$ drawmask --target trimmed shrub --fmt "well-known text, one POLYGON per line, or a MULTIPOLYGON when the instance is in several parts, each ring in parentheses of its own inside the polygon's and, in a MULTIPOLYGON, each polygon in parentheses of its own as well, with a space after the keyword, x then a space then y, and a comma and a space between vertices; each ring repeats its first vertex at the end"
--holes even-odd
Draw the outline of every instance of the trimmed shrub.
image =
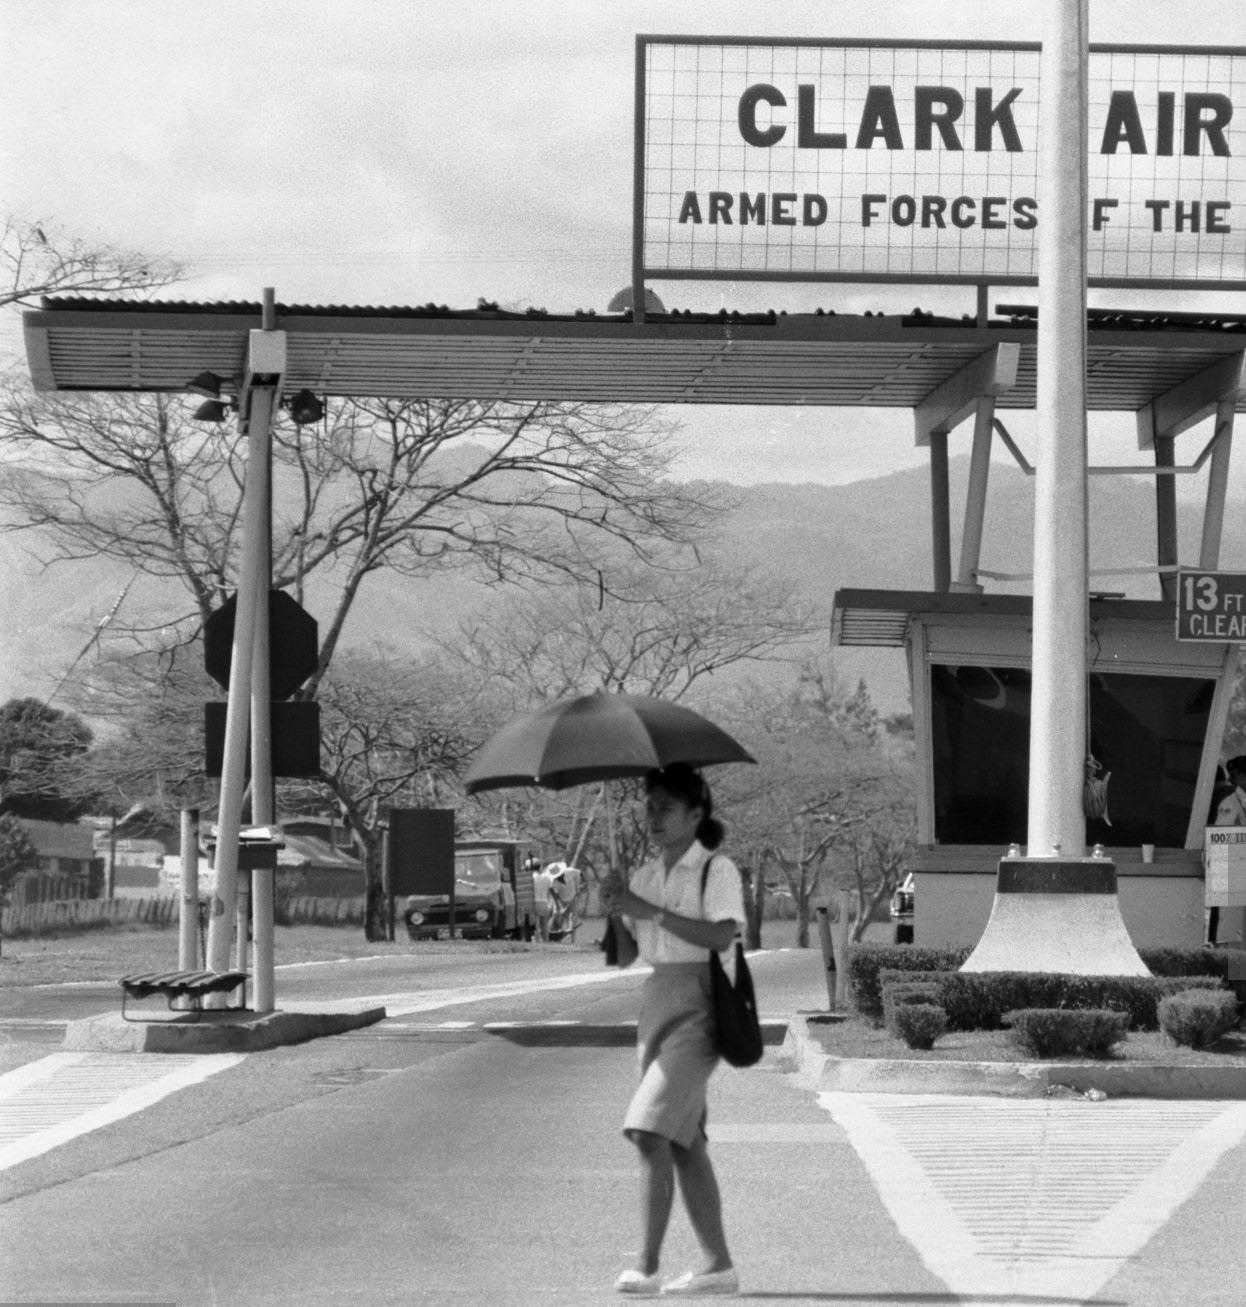
POLYGON ((1130 1028, 1153 1031, 1159 1027, 1158 1005, 1169 994, 1197 988, 1222 989, 1228 977, 1240 999, 1246 998, 1246 956, 1241 949, 1160 949, 1143 951, 1142 956, 1157 974, 1139 977, 1101 976, 1013 972, 962 973, 958 970, 971 950, 927 949, 909 945, 854 945, 849 949, 848 966, 852 1004, 859 1015, 880 1025, 886 1021, 883 987, 899 981, 936 982, 938 1002, 947 1012, 949 1030, 1000 1029, 1007 1012, 1031 1008, 1096 1008, 1128 1012, 1130 1028))
POLYGON ((1158 1029, 1158 1003, 1169 993, 1197 987, 1217 988, 1222 984, 1216 977, 1090 976, 1049 973, 1000 972, 988 973, 954 973, 939 976, 939 1001, 948 1012, 950 1029, 999 1029, 1009 1011, 1035 1008, 1058 1009, 1110 1009, 1127 1013, 1129 1028, 1145 1030, 1158 1029))
POLYGON ((1165 1034, 1175 1042, 1196 1049, 1205 1048, 1213 1044, 1237 1024, 1237 999, 1230 990, 1184 989, 1165 998, 1159 1003, 1159 1023, 1165 1034))
POLYGON ((915 1003, 938 1005, 938 985, 931 981, 910 981, 885 982, 882 987, 884 1016, 884 1021, 889 1031, 898 1037, 900 1033, 894 1024, 894 1017, 897 1007, 915 1003))
POLYGON ((947 1029, 947 1015, 943 1008, 931 1003, 913 1000, 894 1005, 889 1025, 894 1025, 894 1032, 910 1049, 929 1050, 937 1039, 947 1029))
POLYGON ((851 1001, 855 1010, 863 1017, 880 1023, 884 1018, 881 988, 881 973, 886 970, 905 973, 955 971, 972 952, 969 948, 953 950, 924 948, 912 945, 887 945, 859 944, 849 947, 847 964, 851 1001))
POLYGON ((1225 979, 1227 965, 1224 952, 1203 947, 1193 948, 1159 948, 1139 950, 1139 955, 1153 975, 1167 977, 1214 976, 1225 979))
POLYGON ((1040 1008, 1016 1010, 1007 1014, 1012 1042, 1022 1051, 1033 1056, 1045 1058, 1079 1053, 1097 1057, 1105 1057, 1114 1045, 1125 1037, 1128 1027, 1128 1014, 1110 1009, 1084 1009, 1040 1008))

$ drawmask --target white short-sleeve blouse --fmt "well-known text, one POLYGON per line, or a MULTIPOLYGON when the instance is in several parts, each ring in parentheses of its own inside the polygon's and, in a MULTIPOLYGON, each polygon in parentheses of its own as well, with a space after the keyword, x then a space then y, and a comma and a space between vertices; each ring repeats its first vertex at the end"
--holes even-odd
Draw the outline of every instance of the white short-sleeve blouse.
MULTIPOLYGON (((667 873, 660 854, 633 870, 629 878, 629 888, 640 897, 674 914, 714 922, 730 920, 742 925, 745 915, 741 876, 734 862, 724 854, 708 851, 699 841, 695 841, 667 873), (702 903, 701 890, 702 874, 707 860, 712 859, 702 903)), ((655 919, 624 919, 636 939, 640 961, 648 963, 695 962, 706 959, 707 950, 689 943, 659 926, 655 919)))

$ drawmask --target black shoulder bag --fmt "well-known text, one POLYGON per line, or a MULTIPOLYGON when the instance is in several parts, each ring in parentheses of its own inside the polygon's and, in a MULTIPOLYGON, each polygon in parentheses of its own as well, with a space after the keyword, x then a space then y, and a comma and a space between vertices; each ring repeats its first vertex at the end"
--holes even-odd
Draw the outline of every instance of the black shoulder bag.
MULTIPOLYGON (((734 985, 727 974, 716 951, 709 952, 712 1003, 715 1023, 715 1046, 720 1055, 733 1067, 749 1067, 759 1062, 763 1054, 763 1039, 756 1004, 753 982, 746 960, 742 943, 737 938, 735 945, 734 985)), ((704 898, 712 856, 704 865, 701 883, 702 914, 704 910, 704 898)))

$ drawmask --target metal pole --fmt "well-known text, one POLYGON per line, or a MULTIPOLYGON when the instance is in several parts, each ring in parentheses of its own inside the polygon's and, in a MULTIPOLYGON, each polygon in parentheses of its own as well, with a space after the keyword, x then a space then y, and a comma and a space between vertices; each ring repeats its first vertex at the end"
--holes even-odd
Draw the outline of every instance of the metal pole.
POLYGON ((1028 853, 1032 857, 1079 857, 1085 854, 1085 822, 1082 798, 1086 750, 1086 691, 1088 622, 1086 383, 1085 379, 1087 131, 1086 126, 1088 0, 1048 0, 1041 63, 1040 156, 1041 219, 1039 230, 1038 420, 1034 550, 1033 662, 1029 791, 1028 853))
MULTIPOLYGON (((1175 463, 1175 437, 1168 435, 1155 435, 1153 442, 1154 459, 1157 472, 1156 481, 1157 563, 1162 567, 1175 567, 1179 560, 1175 477, 1172 473, 1175 463)), ((1177 597, 1177 578, 1175 572, 1161 571, 1159 575, 1161 598, 1174 605, 1177 597)))
MULTIPOLYGON (((270 534, 270 423, 284 366, 284 340, 278 332, 252 331, 249 347, 247 384, 240 398, 240 421, 248 439, 248 461, 243 493, 242 544, 227 706, 216 850, 216 882, 208 940, 208 968, 219 971, 229 968, 230 932, 237 904, 238 850, 246 768, 257 623, 262 605, 266 618, 268 602, 270 534)), ((256 976, 255 1010, 264 1010, 259 989, 261 978, 256 976)), ((224 995, 209 996, 210 1006, 224 1006, 224 995)), ((254 793, 262 792, 257 775, 254 793)), ((265 303, 270 303, 271 291, 265 291, 265 303)), ((264 792, 271 796, 271 779, 264 792)))
POLYGON ((932 522, 933 587, 936 592, 944 593, 950 590, 951 580, 950 511, 949 492, 948 437, 946 432, 931 432, 929 439, 930 459, 932 522))
MULTIPOLYGON (((208 933, 207 968, 221 972, 230 968, 230 946, 237 900, 238 850, 246 766, 251 666, 256 590, 251 556, 262 516, 258 511, 251 473, 256 461, 254 434, 250 435, 249 464, 243 495, 243 567, 236 599, 234 634, 231 651, 231 669, 228 691, 214 863, 215 882, 208 933)), ((205 1006, 224 1006, 224 996, 208 996, 205 1006)))
MULTIPOLYGON (((268 388, 255 393, 252 408, 252 426, 264 428, 263 467, 264 512, 261 568, 262 599, 257 603, 251 677, 251 734, 252 814, 256 826, 276 825, 272 760, 269 604, 271 581, 271 422, 278 395, 268 388)), ((274 929, 276 868, 256 870, 252 875, 253 951, 253 1008, 258 1014, 274 1010, 274 929)))
POLYGON ((182 809, 180 816, 180 884, 178 970, 193 970, 198 968, 198 832, 199 814, 197 809, 182 809))
POLYGON ((1218 404, 1215 422, 1216 443, 1211 456, 1200 552, 1200 567, 1211 571, 1218 567, 1224 519, 1234 417, 1234 400, 1226 399, 1218 404))
POLYGON ((980 562, 987 490, 989 477, 995 403, 992 396, 980 396, 977 404, 966 505, 957 588, 962 591, 980 591, 982 587, 977 580, 977 573, 980 562))

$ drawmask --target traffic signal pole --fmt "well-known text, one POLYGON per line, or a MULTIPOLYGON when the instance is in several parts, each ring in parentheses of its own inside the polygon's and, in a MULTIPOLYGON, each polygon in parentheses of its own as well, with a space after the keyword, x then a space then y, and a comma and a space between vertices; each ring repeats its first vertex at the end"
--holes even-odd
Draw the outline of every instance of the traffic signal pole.
MULTIPOLYGON (((239 423, 247 438, 247 467, 243 493, 242 545, 231 655, 215 855, 215 885, 207 946, 208 968, 217 971, 229 970, 232 931, 238 900, 239 841, 246 779, 249 727, 253 738, 254 817, 272 819, 271 731, 268 686, 268 595, 270 583, 271 515, 271 424, 285 369, 286 342, 284 333, 272 329, 272 291, 265 291, 265 328, 250 332, 246 376, 239 394, 239 423)), ((257 889, 267 900, 255 903, 256 962, 252 1005, 257 1012, 273 1010, 272 928, 272 873, 256 876, 257 889)))

